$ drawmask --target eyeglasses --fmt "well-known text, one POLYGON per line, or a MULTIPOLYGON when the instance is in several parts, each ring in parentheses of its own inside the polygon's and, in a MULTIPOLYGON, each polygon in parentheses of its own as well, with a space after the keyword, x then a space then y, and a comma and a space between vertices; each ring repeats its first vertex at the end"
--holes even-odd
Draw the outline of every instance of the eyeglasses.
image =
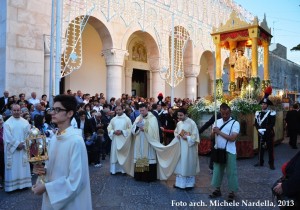
POLYGON ((49 112, 54 112, 56 114, 62 111, 69 111, 67 109, 63 109, 58 107, 53 107, 49 109, 49 112))

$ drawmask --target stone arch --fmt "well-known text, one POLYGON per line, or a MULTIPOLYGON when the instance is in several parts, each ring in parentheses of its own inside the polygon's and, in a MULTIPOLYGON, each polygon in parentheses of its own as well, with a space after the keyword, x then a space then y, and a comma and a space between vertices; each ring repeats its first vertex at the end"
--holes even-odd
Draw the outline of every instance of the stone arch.
POLYGON ((102 21, 95 17, 91 16, 88 21, 87 25, 86 25, 82 35, 82 56, 83 60, 82 65, 80 68, 64 78, 64 89, 70 89, 74 91, 80 90, 84 93, 88 93, 93 94, 101 92, 106 93, 107 88, 106 87, 107 79, 106 81, 107 71, 106 62, 104 57, 102 55, 102 51, 106 49, 111 49, 113 46, 113 38, 108 28, 102 21), (88 83, 90 85, 85 85, 88 83))
MULTIPOLYGON (((137 69, 146 70, 147 78, 147 98, 157 94, 162 91, 164 92, 164 88, 165 84, 164 83, 159 76, 159 72, 160 68, 159 63, 159 51, 158 46, 154 37, 150 33, 140 30, 132 31, 132 34, 127 38, 126 49, 129 53, 129 55, 125 63, 125 91, 127 94, 131 94, 132 82, 132 77, 133 69, 137 69)), ((124 36, 127 37, 127 35, 124 36)))
POLYGON ((102 41, 103 45, 103 50, 109 49, 113 48, 114 44, 113 39, 111 35, 111 33, 108 27, 102 21, 95 17, 91 16, 89 19, 88 23, 92 26, 93 26, 96 31, 98 32, 99 36, 102 41))
POLYGON ((223 84, 223 93, 228 93, 229 90, 228 89, 230 81, 230 72, 229 57, 226 57, 226 58, 223 63, 222 72, 223 72, 222 76, 223 84))
POLYGON ((210 51, 204 51, 201 56, 200 59, 200 72, 197 78, 197 84, 198 96, 203 97, 212 94, 212 88, 214 76, 214 67, 215 59, 213 53, 210 51))

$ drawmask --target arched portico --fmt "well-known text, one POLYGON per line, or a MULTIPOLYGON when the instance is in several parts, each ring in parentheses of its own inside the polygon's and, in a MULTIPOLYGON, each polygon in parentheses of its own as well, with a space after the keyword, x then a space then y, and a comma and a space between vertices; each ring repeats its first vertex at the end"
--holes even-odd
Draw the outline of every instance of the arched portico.
POLYGON ((213 86, 213 82, 212 82, 214 77, 213 72, 214 74, 214 58, 213 53, 209 51, 204 51, 200 59, 200 72, 197 78, 197 86, 198 96, 203 97, 212 94, 213 89, 212 84, 213 86))
MULTIPOLYGON (((74 91, 81 90, 86 93, 94 94, 97 93, 102 92, 106 93, 107 87, 106 88, 107 82, 107 66, 105 58, 101 53, 104 49, 111 49, 113 45, 112 38, 108 29, 100 20, 95 17, 91 16, 82 34, 82 64, 79 69, 75 70, 70 74, 65 77, 65 90, 70 89, 74 91)), ((69 37, 66 37, 66 40, 73 40, 69 37)))
POLYGON ((128 37, 126 46, 126 50, 130 53, 125 63, 125 90, 127 94, 131 95, 132 87, 132 77, 133 69, 138 69, 147 71, 147 97, 155 96, 160 92, 165 93, 165 83, 160 77, 159 73, 160 69, 159 62, 159 52, 157 44, 154 38, 150 33, 141 31, 134 31, 130 36, 125 35, 124 37, 128 37))

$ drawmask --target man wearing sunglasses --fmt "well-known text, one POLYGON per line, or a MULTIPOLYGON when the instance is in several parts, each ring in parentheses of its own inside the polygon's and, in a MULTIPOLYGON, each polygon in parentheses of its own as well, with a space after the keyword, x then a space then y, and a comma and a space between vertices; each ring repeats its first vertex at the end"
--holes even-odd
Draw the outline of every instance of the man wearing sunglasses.
POLYGON ((70 124, 72 118, 76 111, 77 102, 74 96, 66 95, 59 95, 54 98, 54 104, 51 110, 52 122, 56 124, 58 128, 58 132, 51 139, 48 153, 49 158, 44 169, 41 165, 35 165, 34 172, 38 174, 45 174, 46 176, 45 183, 39 182, 34 185, 32 189, 35 194, 39 195, 43 194, 43 203, 42 209, 82 209, 91 210, 92 208, 90 184, 88 164, 87 153, 80 129, 73 128, 70 124))

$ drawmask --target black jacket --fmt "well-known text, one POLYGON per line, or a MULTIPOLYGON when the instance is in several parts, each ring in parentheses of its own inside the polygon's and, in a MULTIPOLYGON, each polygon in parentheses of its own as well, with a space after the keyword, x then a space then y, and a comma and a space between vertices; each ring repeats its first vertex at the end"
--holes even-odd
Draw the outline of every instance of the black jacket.
MULTIPOLYGON (((199 134, 201 134, 203 132, 212 125, 215 121, 215 115, 213 115, 199 130, 199 134)), ((219 111, 217 114, 217 119, 221 119, 221 114, 219 111)))
POLYGON ((274 136, 274 131, 273 127, 275 126, 276 116, 276 112, 270 110, 267 116, 262 122, 259 126, 259 120, 262 120, 267 112, 263 111, 257 111, 255 114, 255 126, 257 130, 260 129, 266 129, 265 133, 264 131, 263 139, 267 140, 271 140, 274 136))
POLYGON ((298 152, 289 162, 286 167, 286 179, 282 184, 283 194, 291 198, 295 199, 299 206, 300 202, 300 152, 298 152))
POLYGON ((4 97, 1 97, 0 100, 0 114, 2 114, 4 112, 5 108, 5 101, 4 97))
POLYGON ((288 130, 298 130, 300 122, 300 115, 298 111, 296 110, 292 110, 288 111, 286 115, 286 119, 285 119, 286 121, 288 130))
MULTIPOLYGON (((84 135, 85 137, 87 133, 88 134, 92 135, 94 131, 90 121, 86 118, 85 120, 84 127, 84 131, 83 129, 84 135)), ((78 128, 80 129, 80 119, 75 120, 77 121, 78 128)))

